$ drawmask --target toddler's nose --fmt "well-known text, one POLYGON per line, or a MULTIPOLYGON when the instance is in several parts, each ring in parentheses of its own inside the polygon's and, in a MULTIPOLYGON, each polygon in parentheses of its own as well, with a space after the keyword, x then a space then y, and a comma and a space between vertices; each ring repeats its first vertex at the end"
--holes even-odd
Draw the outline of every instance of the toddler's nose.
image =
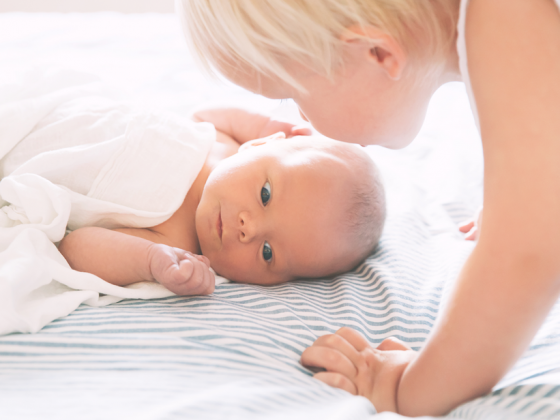
POLYGON ((238 225, 239 231, 239 238, 240 242, 245 243, 249 243, 255 238, 256 234, 256 229, 255 224, 248 212, 240 212, 239 215, 238 225))

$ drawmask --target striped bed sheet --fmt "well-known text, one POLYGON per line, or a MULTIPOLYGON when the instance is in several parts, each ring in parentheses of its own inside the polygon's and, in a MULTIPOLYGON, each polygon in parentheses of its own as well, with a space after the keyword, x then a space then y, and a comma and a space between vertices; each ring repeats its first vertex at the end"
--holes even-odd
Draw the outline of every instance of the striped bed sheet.
MULTIPOLYGON (((462 85, 452 83, 437 92, 418 140, 406 150, 392 151, 374 147, 367 149, 380 167, 387 188, 389 219, 378 250, 354 271, 333 278, 292 282, 270 287, 229 283, 218 286, 212 297, 176 297, 147 301, 129 300, 101 308, 82 306, 67 317, 53 322, 35 335, 17 334, 0 337, 0 419, 7 419, 269 419, 402 419, 394 414, 380 413, 365 399, 320 384, 299 362, 300 353, 318 337, 346 325, 361 331, 374 344, 394 335, 418 350, 426 339, 453 282, 473 246, 459 235, 455 224, 472 215, 481 199, 481 158, 479 142, 462 85)), ((284 117, 298 113, 293 104, 264 100, 232 86, 219 86, 201 77, 185 51, 172 15, 44 15, 0 14, 0 63, 55 65, 93 71, 130 90, 137 99, 183 113, 210 101, 245 103, 284 117)), ((560 305, 556 306, 521 360, 495 388, 492 393, 457 408, 447 417, 465 419, 560 418, 560 305)))

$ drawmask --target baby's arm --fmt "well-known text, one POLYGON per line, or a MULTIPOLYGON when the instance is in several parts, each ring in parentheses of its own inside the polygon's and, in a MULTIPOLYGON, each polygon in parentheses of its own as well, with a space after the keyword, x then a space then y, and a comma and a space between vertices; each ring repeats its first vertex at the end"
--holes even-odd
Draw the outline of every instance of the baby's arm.
POLYGON ((95 227, 89 227, 74 230, 62 240, 59 246, 59 250, 73 269, 94 274, 112 284, 123 286, 142 281, 156 281, 178 295, 199 295, 213 293, 215 278, 209 269, 210 265, 207 258, 165 244, 166 240, 159 233, 144 229, 122 229, 118 231, 95 227))
POLYGON ((278 132, 284 132, 287 137, 299 135, 311 135, 312 133, 309 128, 273 119, 264 115, 236 108, 219 108, 199 111, 192 116, 194 120, 200 122, 209 122, 213 124, 217 130, 230 136, 240 144, 256 139, 265 137, 278 132))

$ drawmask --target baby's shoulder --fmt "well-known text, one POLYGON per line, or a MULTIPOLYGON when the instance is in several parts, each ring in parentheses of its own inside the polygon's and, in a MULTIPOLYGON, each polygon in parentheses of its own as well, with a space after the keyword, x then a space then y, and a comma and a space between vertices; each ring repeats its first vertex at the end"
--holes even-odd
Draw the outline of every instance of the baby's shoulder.
POLYGON ((216 133, 216 140, 211 149, 206 160, 205 165, 211 170, 223 160, 237 153, 240 146, 238 142, 228 135, 224 133, 217 130, 216 133))

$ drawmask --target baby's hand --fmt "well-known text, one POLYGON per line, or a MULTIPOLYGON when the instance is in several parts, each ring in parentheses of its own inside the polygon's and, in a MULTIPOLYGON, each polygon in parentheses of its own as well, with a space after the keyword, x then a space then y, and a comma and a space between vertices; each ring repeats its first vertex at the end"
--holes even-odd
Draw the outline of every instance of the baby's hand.
POLYGON ((149 258, 149 265, 152 277, 158 282, 177 295, 203 295, 210 294, 214 291, 215 285, 215 276, 210 270, 210 263, 207 257, 200 255, 196 255, 178 248, 176 248, 161 244, 154 244, 150 251, 149 258))
POLYGON ((351 328, 343 327, 334 334, 326 335, 318 338, 312 346, 308 348, 302 353, 301 362, 304 365, 323 368, 327 371, 316 373, 314 377, 331 386, 345 390, 351 394, 364 396, 372 402, 378 412, 387 411, 397 412, 397 396, 398 386, 401 377, 408 364, 418 355, 398 339, 391 338, 384 340, 377 348, 373 348, 361 334, 351 328))
POLYGON ((480 208, 474 218, 463 223, 459 227, 460 232, 465 233, 465 239, 474 241, 478 239, 482 220, 482 208, 480 208))

